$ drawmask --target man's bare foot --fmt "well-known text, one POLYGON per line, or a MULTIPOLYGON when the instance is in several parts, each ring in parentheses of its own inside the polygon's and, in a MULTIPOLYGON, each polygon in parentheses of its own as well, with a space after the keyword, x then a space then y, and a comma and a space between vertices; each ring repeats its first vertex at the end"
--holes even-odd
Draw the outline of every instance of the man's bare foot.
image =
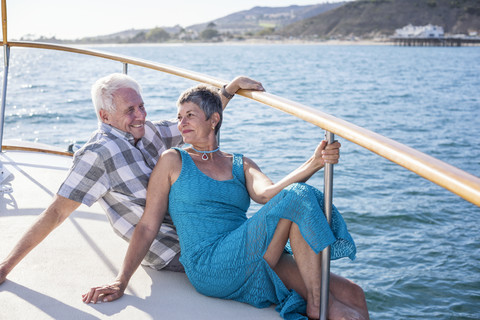
POLYGON ((329 302, 329 306, 328 319, 333 320, 368 320, 360 312, 352 308, 333 298, 333 301, 329 302))
MULTIPOLYGON (((348 306, 337 300, 330 294, 329 301, 328 320, 369 320, 366 318, 358 311, 349 306, 348 306)), ((307 315, 309 319, 320 319, 320 305, 315 303, 307 303, 307 315)))

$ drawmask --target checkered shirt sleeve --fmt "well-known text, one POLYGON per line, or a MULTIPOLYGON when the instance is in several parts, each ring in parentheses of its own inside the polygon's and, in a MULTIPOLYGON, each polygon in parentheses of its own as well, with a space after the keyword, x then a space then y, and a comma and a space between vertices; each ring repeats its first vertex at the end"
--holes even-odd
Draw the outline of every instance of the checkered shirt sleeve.
POLYGON ((60 188, 58 194, 72 200, 91 206, 110 189, 110 183, 103 159, 97 153, 90 151, 84 151, 81 156, 75 156, 74 162, 66 179, 60 188))

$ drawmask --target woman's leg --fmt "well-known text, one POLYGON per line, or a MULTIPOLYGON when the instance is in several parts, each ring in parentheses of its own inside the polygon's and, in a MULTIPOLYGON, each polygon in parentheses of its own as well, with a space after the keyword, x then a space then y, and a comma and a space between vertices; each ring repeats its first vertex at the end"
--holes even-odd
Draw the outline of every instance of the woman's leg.
MULTIPOLYGON (((294 290, 302 296, 307 302, 307 315, 314 320, 319 318, 320 299, 321 265, 321 254, 316 254, 310 247, 303 238, 297 225, 289 220, 281 219, 278 224, 272 240, 267 249, 264 258, 288 288, 294 290), (295 261, 290 255, 283 254, 283 249, 289 237, 291 245, 295 257, 295 261)), ((362 289, 352 282, 337 275, 331 274, 329 293, 329 319, 368 319, 368 313, 364 295, 362 289)))
POLYGON ((307 315, 311 318, 318 318, 319 314, 320 300, 320 255, 316 255, 305 241, 301 235, 297 225, 289 220, 281 219, 278 224, 271 242, 268 247, 266 252, 264 258, 288 288, 297 291, 307 302, 307 315), (295 260, 283 254, 283 250, 289 238, 295 260))
POLYGON ((297 224, 292 223, 290 234, 290 242, 295 260, 304 283, 306 287, 307 295, 306 299, 307 303, 307 314, 310 318, 315 319, 319 317, 321 288, 321 254, 316 254, 306 242, 301 234, 297 224))
POLYGON ((291 255, 284 253, 284 249, 289 237, 292 221, 285 219, 280 219, 271 242, 270 243, 264 255, 264 258, 269 265, 277 274, 288 289, 293 289, 305 299, 307 298, 306 288, 295 261, 291 255))

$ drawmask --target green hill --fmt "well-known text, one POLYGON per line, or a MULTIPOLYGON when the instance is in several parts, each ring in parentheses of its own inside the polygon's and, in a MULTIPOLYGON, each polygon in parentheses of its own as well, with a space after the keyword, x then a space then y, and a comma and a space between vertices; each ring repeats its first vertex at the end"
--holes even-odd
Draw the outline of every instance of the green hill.
POLYGON ((277 31, 278 35, 305 38, 355 37, 370 38, 388 36, 393 35, 396 28, 401 28, 409 24, 420 26, 431 24, 443 27, 446 34, 468 34, 474 32, 480 33, 480 0, 358 0, 353 2, 349 2, 340 7, 290 25, 277 31))

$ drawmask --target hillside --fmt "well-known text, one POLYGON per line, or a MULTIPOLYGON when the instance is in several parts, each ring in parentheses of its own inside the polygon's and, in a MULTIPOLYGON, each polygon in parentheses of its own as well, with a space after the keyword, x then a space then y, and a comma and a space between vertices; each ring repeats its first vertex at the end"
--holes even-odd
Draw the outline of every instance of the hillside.
POLYGON ((295 22, 303 20, 342 6, 346 2, 336 2, 302 6, 294 5, 283 7, 255 7, 251 9, 238 12, 210 21, 204 23, 193 25, 183 28, 179 26, 169 27, 159 27, 152 29, 132 29, 119 32, 113 34, 84 38, 73 41, 65 41, 58 39, 49 39, 41 38, 40 41, 57 42, 96 43, 136 43, 149 42, 182 41, 222 41, 218 39, 226 38, 231 39, 235 37, 241 37, 250 35, 254 35, 265 30, 269 33, 295 22), (162 32, 162 30, 169 34, 162 35, 161 40, 155 40, 148 34, 162 32), (206 31, 211 31, 206 33, 201 33, 206 31))
POLYGON ((220 32, 243 33, 248 32, 255 32, 267 28, 280 28, 301 20, 316 16, 320 14, 342 6, 345 2, 337 2, 335 3, 328 3, 303 6, 293 5, 285 7, 255 7, 251 9, 234 13, 218 19, 200 24, 192 25, 186 28, 187 29, 199 32, 205 29, 208 25, 213 23, 216 29, 220 32))
POLYGON ((446 34, 467 34, 471 32, 476 32, 480 34, 480 0, 358 0, 353 2, 349 2, 338 8, 326 12, 305 20, 297 22, 277 31, 278 35, 305 38, 353 37, 372 38, 393 35, 396 28, 401 28, 409 24, 420 26, 430 24, 442 26, 446 34))
POLYGON ((71 43, 144 43, 189 41, 210 42, 241 40, 250 38, 277 39, 285 38, 314 40, 323 39, 348 39, 355 37, 364 39, 383 38, 393 35, 396 29, 401 28, 409 24, 420 26, 431 24, 441 26, 447 35, 480 33, 480 0, 357 0, 349 2, 341 2, 302 6, 293 5, 286 7, 257 7, 235 13, 207 22, 183 28, 179 26, 169 27, 158 27, 151 29, 138 30, 132 29, 113 34, 68 41, 53 38, 49 39, 42 37, 39 41, 71 43))

